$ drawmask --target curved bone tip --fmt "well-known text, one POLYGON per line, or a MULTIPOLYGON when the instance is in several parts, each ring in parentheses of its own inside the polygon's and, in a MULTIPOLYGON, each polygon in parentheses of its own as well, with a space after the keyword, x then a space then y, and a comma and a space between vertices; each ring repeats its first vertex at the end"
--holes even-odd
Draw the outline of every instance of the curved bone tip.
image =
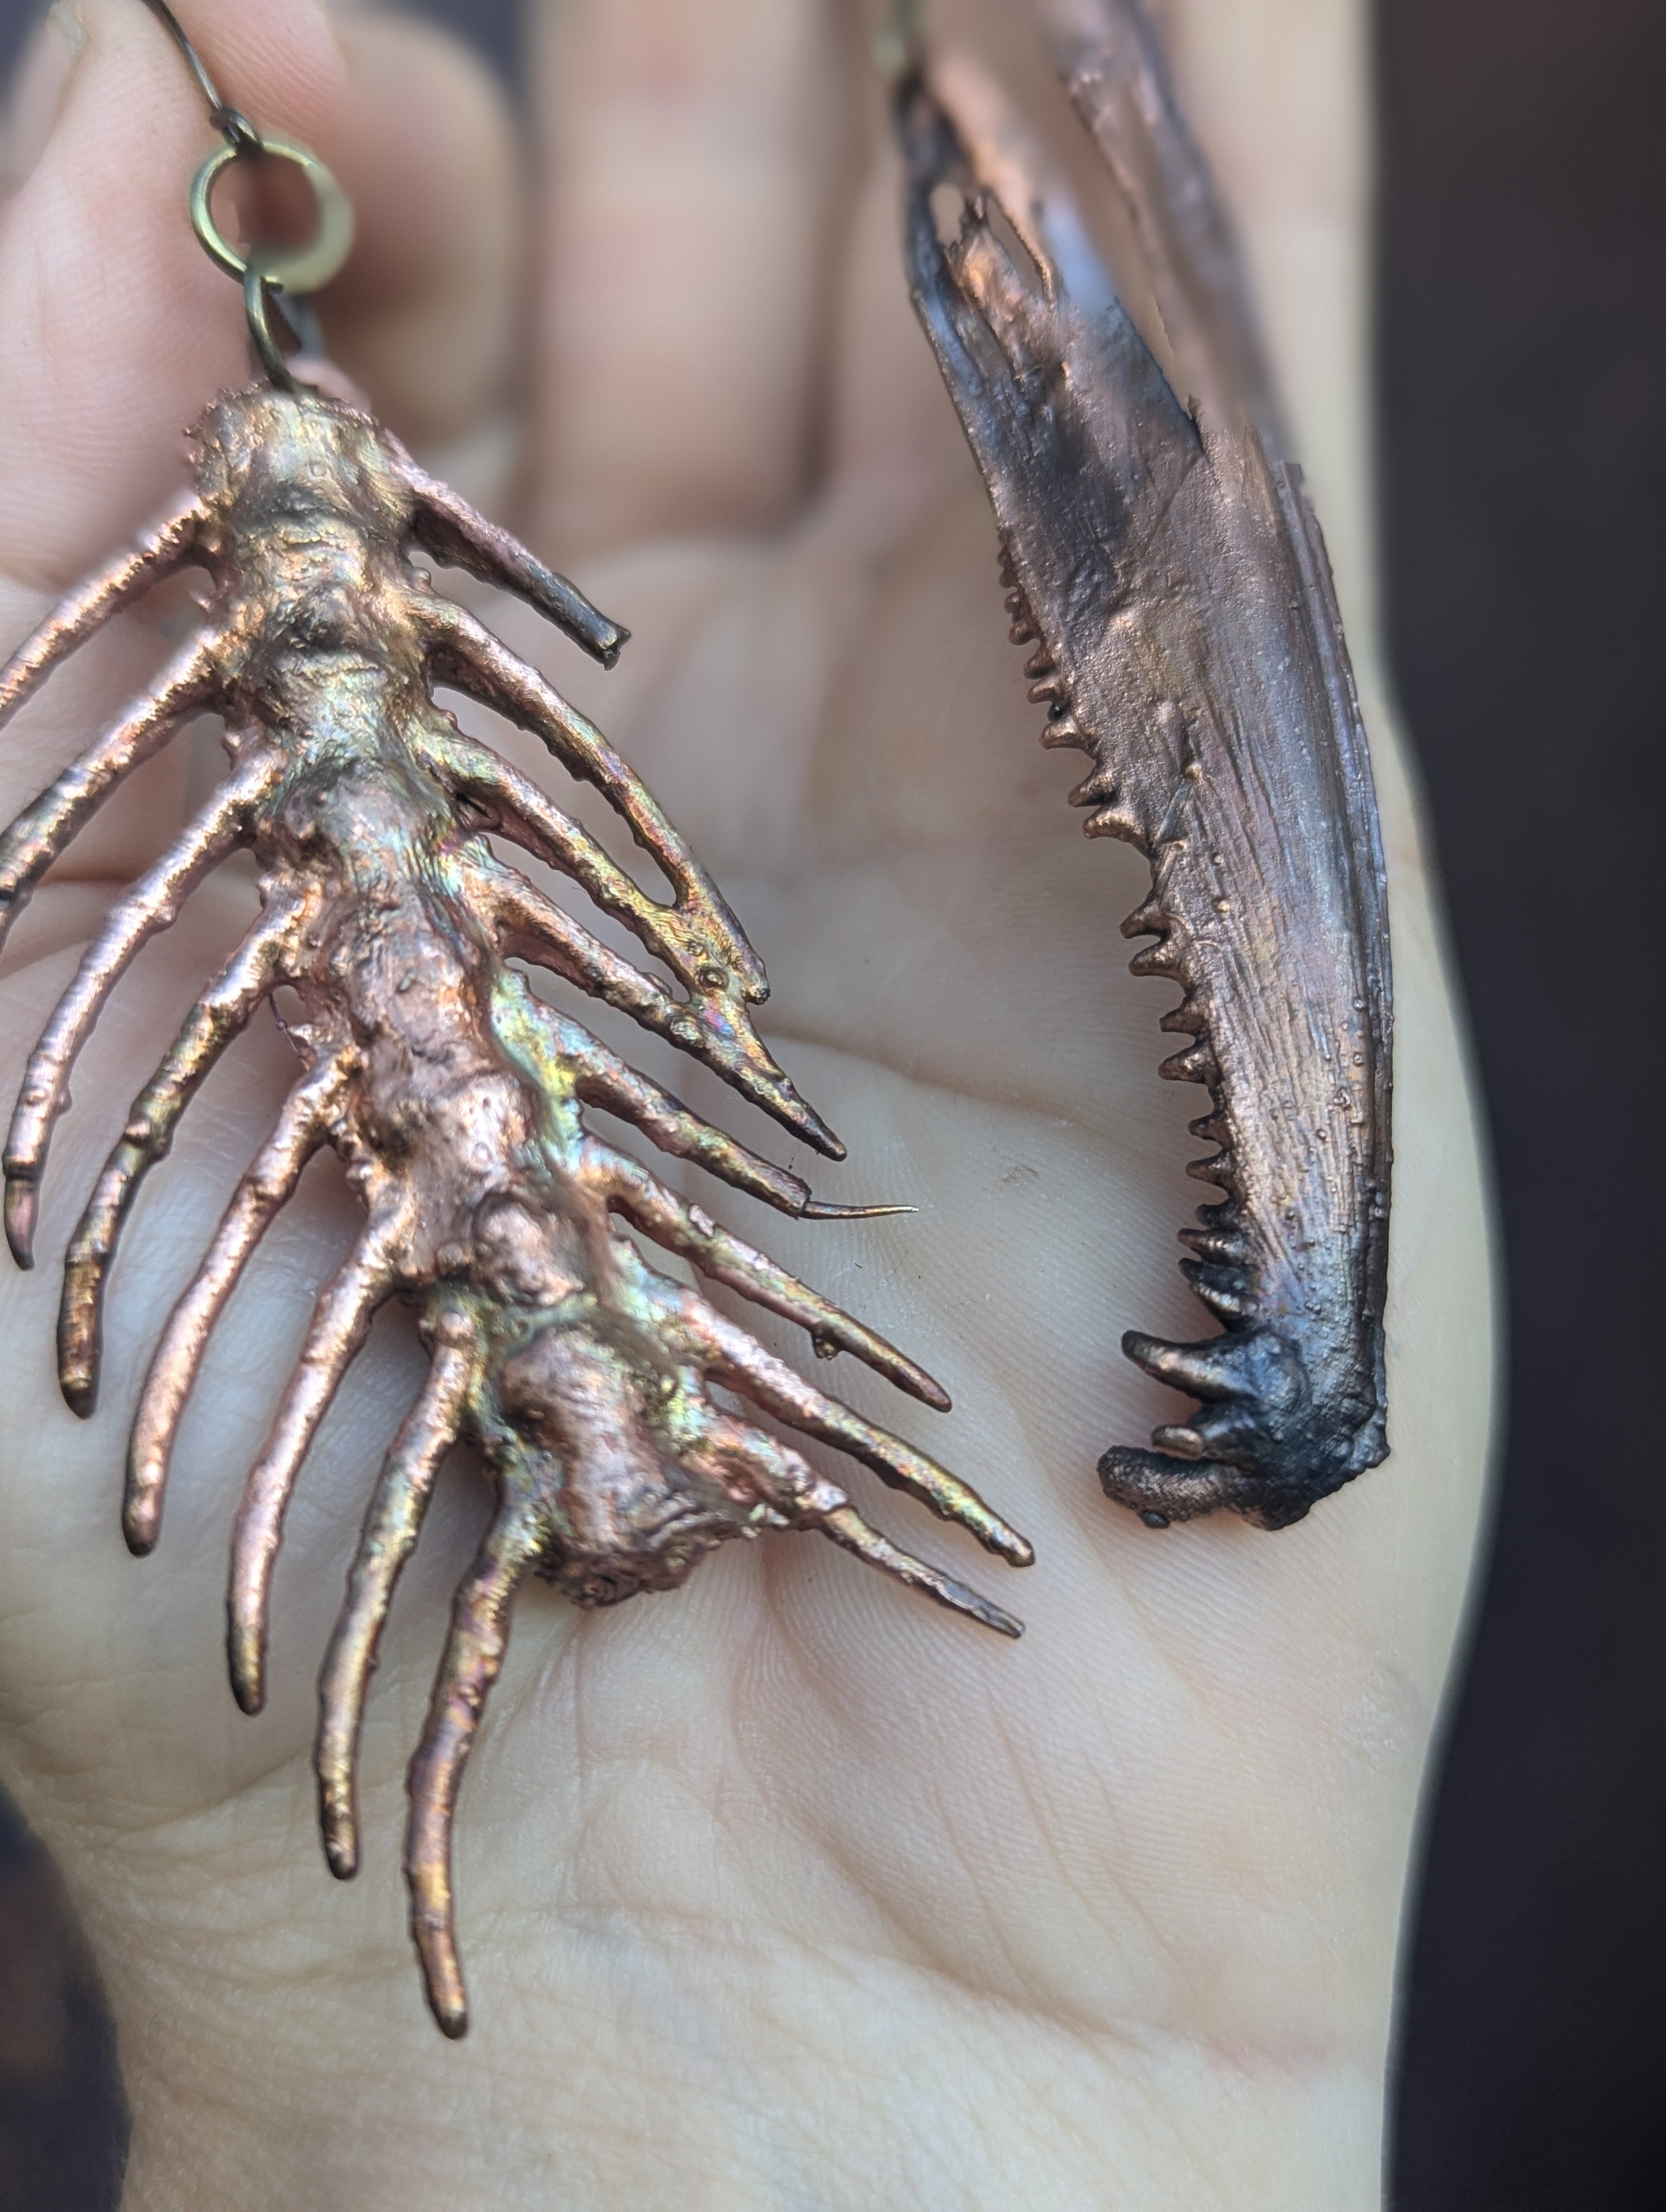
POLYGON ((258 1649, 252 1649, 234 1630, 228 1642, 228 1661, 231 1686, 237 1705, 245 1714, 253 1717, 262 1712, 264 1702, 264 1656, 258 1649))
POLYGON ((6 1181, 3 1206, 5 1234, 14 1260, 21 1268, 28 1269, 33 1267, 33 1243, 38 1212, 38 1192, 33 1182, 9 1176, 6 1181))
POLYGON ((916 1213, 919 1209, 913 1205, 901 1204, 843 1205, 813 1200, 807 1200, 799 1218, 813 1220, 864 1219, 916 1213))
POLYGON ((64 1362, 60 1370, 59 1380, 61 1395, 70 1411, 82 1419, 89 1419, 96 1411, 98 1395, 98 1381, 96 1370, 91 1362, 77 1358, 64 1362))
POLYGON ((962 1603, 959 1608, 984 1626, 1013 1640, 1020 1639, 1025 1632, 1024 1623, 979 1594, 967 1590, 966 1595, 977 1601, 975 1604, 962 1603))
POLYGON ((1016 1568, 1030 1567, 1035 1564, 1036 1553, 1032 1544, 1005 1522, 999 1522, 994 1529, 992 1548, 1011 1565, 1016 1568))
POLYGON ((466 2034, 469 2024, 466 1996, 455 1949, 447 1933, 433 1929, 418 1929, 416 1937, 429 2004, 437 2025, 447 2037, 456 2041, 466 2034))
POLYGON ((137 1558, 148 1557, 154 1550, 159 1536, 158 1517, 155 1511, 147 1507, 141 1509, 130 1508, 123 1512, 122 1525, 124 1540, 131 1554, 137 1558))
POLYGON ((782 1117, 818 1148, 825 1157, 839 1162, 846 1158, 848 1147, 784 1078, 779 1085, 779 1100, 782 1117))
POLYGON ((326 1793, 321 1821, 323 1845, 329 1870, 337 1881, 353 1880, 359 1870, 359 1852, 355 1817, 326 1793))

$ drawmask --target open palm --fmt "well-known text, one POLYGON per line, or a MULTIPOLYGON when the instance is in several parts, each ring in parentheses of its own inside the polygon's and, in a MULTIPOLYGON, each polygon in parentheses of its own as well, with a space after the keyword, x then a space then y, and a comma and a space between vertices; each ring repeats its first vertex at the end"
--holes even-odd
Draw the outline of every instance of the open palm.
MULTIPOLYGON (((1142 889, 1137 859, 1075 836, 1003 627, 988 509, 903 291, 891 176, 852 9, 811 0, 566 0, 540 28, 547 187, 524 283, 506 128, 484 84, 429 35, 387 18, 328 19, 307 0, 224 0, 190 18, 231 98, 330 161, 358 203, 362 235, 331 339, 390 423, 513 520, 635 635, 617 673, 599 677, 519 607, 481 609, 605 726, 721 883, 769 967, 776 1054, 850 1147, 844 1167, 793 1159, 827 1197, 910 1202, 897 1220, 792 1224, 708 1187, 702 1201, 931 1366, 956 1400, 942 1418, 840 1371, 840 1391, 955 1468, 1034 1540, 1039 1564, 1020 1579, 896 1497, 856 1492, 879 1523, 1029 1619, 1017 1647, 941 1613, 808 1536, 726 1547, 679 1593, 587 1616, 530 1589, 465 1792, 457 1873, 476 2026, 460 2047, 434 2034, 408 1953, 397 1858, 404 1785, 454 1584, 486 1516, 482 1486, 460 1460, 443 1483, 385 1642, 362 1750, 363 1874, 332 1886, 313 1836, 313 1684, 373 1475, 422 1368, 402 1316, 384 1319, 307 1462, 279 1565, 268 1710, 246 1721, 226 1692, 220 1631, 228 1526, 319 1283, 354 1233, 353 1200, 322 1167, 274 1231, 216 1339, 185 1434, 157 1556, 131 1560, 117 1527, 125 1417, 158 1328, 294 1073, 277 1026, 258 1026, 215 1078, 137 1209, 112 1286, 103 1409, 84 1425, 58 1400, 50 1352, 62 1244, 125 1111, 248 908, 247 883, 216 884, 140 963, 84 1057, 43 1207, 38 1273, 7 1283, 13 1400, 0 1480, 0 1698, 5 1780, 63 1863, 106 1972, 134 2116, 133 2207, 890 2206, 1363 2207, 1375 2199, 1393 1956, 1416 1793, 1464 1583, 1488 1410, 1486 1268, 1469 1115, 1404 787, 1377 720, 1399 1012, 1389 1463, 1278 1538, 1213 1521, 1156 1536, 1100 1496, 1092 1462, 1172 1403, 1116 1352, 1124 1327, 1196 1333, 1171 1240, 1188 1210, 1186 1095, 1154 1081, 1161 991, 1128 978, 1116 924, 1142 889), (501 404, 510 383, 530 394, 510 464, 501 404)), ((87 0, 29 64, 0 250, 0 614, 9 639, 178 481, 178 427, 243 372, 237 294, 196 254, 180 201, 204 129, 183 71, 137 0, 87 0)), ((84 835, 14 934, 3 1024, 16 1072, 100 914, 175 824, 210 759, 179 744, 84 835)), ((100 729, 195 615, 163 592, 84 652, 8 733, 0 775, 8 817, 100 729)), ((631 1054, 753 1144, 782 1152, 762 1115, 630 1040, 631 1054)), ((1243 5, 1273 47, 1312 6, 1243 5)), ((1268 161, 1299 181, 1307 154, 1287 133, 1268 161)))

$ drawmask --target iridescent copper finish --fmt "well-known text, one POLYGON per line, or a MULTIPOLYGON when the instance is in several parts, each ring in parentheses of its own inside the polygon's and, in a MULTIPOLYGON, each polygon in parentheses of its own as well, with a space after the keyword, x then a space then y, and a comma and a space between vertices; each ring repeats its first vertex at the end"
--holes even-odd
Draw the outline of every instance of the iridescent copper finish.
POLYGON ((906 249, 916 307, 992 495, 1015 641, 1031 645, 1031 698, 1049 709, 1043 743, 1089 752, 1093 768, 1071 794, 1089 833, 1132 842, 1152 862, 1152 891, 1122 930, 1158 939, 1132 965, 1183 987, 1162 1026, 1189 1040, 1159 1073, 1208 1087, 1213 1110, 1191 1126, 1218 1149, 1190 1171, 1224 1193, 1182 1237, 1196 1256, 1182 1265, 1224 1333, 1187 1345, 1129 1333, 1123 1348, 1150 1375, 1202 1401, 1202 1412, 1154 1432, 1157 1451, 1113 1446, 1099 1462, 1104 1488, 1156 1527, 1226 1506, 1265 1528, 1281 1528, 1387 1453, 1383 1339, 1389 1160, 1390 995, 1385 877, 1368 755, 1322 542, 1295 469, 1283 459, 1239 266, 1207 170, 1175 106, 1138 0, 1037 0, 1061 76, 1131 211, 1164 328, 1193 400, 1184 404, 1128 315, 1072 196, 982 73, 952 58, 903 83, 897 112, 909 181, 906 249), (942 236, 937 207, 952 195, 955 235, 942 236))
POLYGON ((586 1607, 678 1585, 715 1543, 772 1528, 812 1528, 939 1601, 1011 1636, 1019 1625, 997 1606, 890 1544, 800 1452, 713 1395, 721 1385, 790 1428, 849 1453, 1015 1565, 1030 1562, 1027 1542, 933 1461, 812 1386, 695 1291, 649 1267, 619 1221, 810 1334, 818 1354, 848 1352, 930 1407, 949 1401, 923 1370, 586 1127, 587 1107, 629 1121, 656 1145, 800 1218, 891 1212, 816 1204, 804 1182, 711 1127, 532 992, 511 958, 538 963, 674 1042, 830 1157, 842 1152, 752 1029, 766 979, 733 914, 642 785, 587 719, 410 564, 410 545, 523 596, 608 665, 625 637, 564 580, 426 474, 366 416, 318 393, 257 387, 222 399, 198 426, 196 491, 128 551, 68 597, 0 674, 0 720, 99 624, 183 562, 205 567, 214 586, 206 623, 142 700, 0 837, 0 935, 56 856, 125 775, 203 709, 223 715, 232 771, 197 819, 111 913, 32 1056, 5 1150, 7 1234, 20 1264, 31 1264, 39 1184, 75 1057, 131 958, 222 858, 251 848, 259 866, 263 915, 198 1003, 131 1116, 69 1247, 58 1339, 62 1387, 78 1413, 94 1408, 104 1286, 132 1199, 216 1058, 280 985, 299 993, 306 1014, 289 1029, 306 1067, 161 1339, 132 1429, 124 1528, 136 1553, 155 1545, 173 1440, 211 1328, 255 1247, 320 1145, 340 1153, 367 1212, 357 1248, 326 1287, 237 1519, 228 1603, 231 1679, 246 1711, 263 1704, 269 1592, 288 1501, 311 1438, 380 1305, 397 1292, 416 1301, 432 1365, 379 1478, 323 1674, 317 1763, 326 1856, 338 1875, 356 1870, 355 1759, 362 1707, 383 1620, 445 1453, 459 1437, 475 1443, 497 1487, 496 1516, 462 1588, 411 1778, 407 1857, 414 1931, 436 2019, 453 2036, 467 2019, 453 1931, 449 1843, 459 1784, 524 1577, 536 1573, 586 1607), (487 703, 540 737, 567 770, 601 791, 673 887, 669 904, 652 899, 571 817, 434 703, 436 681, 487 703), (669 971, 669 985, 621 957, 493 853, 488 834, 529 851, 581 886, 669 971))

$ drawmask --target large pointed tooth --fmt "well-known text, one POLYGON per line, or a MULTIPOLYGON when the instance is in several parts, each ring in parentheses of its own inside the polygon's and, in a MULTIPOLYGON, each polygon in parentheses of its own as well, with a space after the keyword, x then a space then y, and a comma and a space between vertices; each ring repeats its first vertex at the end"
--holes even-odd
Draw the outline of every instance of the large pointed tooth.
POLYGON ((1256 1304, 1253 1285, 1248 1273, 1243 1269, 1197 1260, 1182 1261, 1181 1270, 1190 1280, 1200 1299, 1223 1322, 1239 1322, 1253 1316, 1256 1304))
POLYGON ((1128 1332, 1122 1341, 1126 1355, 1156 1380, 1207 1401, 1241 1396, 1244 1389, 1226 1352, 1230 1340, 1219 1339, 1201 1344, 1183 1345, 1156 1339, 1138 1332, 1128 1332))
POLYGON ((1197 1429, 1189 1425, 1169 1425, 1158 1427, 1152 1432, 1152 1442, 1158 1449, 1189 1460, 1201 1459, 1204 1455, 1204 1442, 1197 1429))
MULTIPOLYGON (((1164 1079, 1212 1085, 1219 1081, 1220 1072, 1212 1048, 1207 1039, 1201 1039, 1189 1047, 1166 1058, 1159 1066, 1158 1073, 1164 1079)), ((1201 1131, 1195 1122, 1192 1126, 1195 1133, 1214 1133, 1201 1131)))
POLYGON ((1195 1417, 1191 1425, 1207 1456, 1254 1459, 1265 1450, 1267 1441, 1261 1407, 1251 1399, 1207 1407, 1195 1417))
POLYGON ((1183 1228, 1177 1233, 1179 1240, 1204 1260, 1224 1265, 1242 1267, 1247 1264, 1250 1255, 1248 1243, 1240 1232, 1230 1228, 1213 1226, 1201 1229, 1183 1228))
POLYGON ((1143 935, 1166 935, 1170 927, 1170 919, 1160 904, 1155 892, 1127 916, 1119 927, 1125 939, 1143 935))

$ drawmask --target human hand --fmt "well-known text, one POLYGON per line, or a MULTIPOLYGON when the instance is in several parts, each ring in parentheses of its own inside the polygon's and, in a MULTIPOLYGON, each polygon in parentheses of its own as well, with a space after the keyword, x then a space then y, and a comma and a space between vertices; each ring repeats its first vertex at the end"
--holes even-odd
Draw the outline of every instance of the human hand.
MULTIPOLYGON (((294 1062, 275 1032, 251 1036, 220 1072, 141 1204, 112 1284, 103 1412, 82 1425, 64 1409, 50 1367, 57 1262, 127 1103, 246 908, 246 888, 202 892, 125 986, 81 1071, 46 1191, 38 1267, 12 1300, 16 1407, 0 1482, 0 1717, 6 1779, 63 1865, 100 1959, 122 2040, 137 2207, 1189 2204, 1336 2208, 1374 2202, 1394 1947, 1416 1792, 1447 1661, 1479 1498, 1487 1411, 1487 1273, 1470 1116, 1406 793, 1382 712, 1370 714, 1395 898, 1396 1192, 1389 1364, 1393 1456, 1278 1537, 1208 1521, 1158 1536, 1105 1503, 1091 1472, 1111 1437, 1135 1438, 1170 1402, 1117 1349, 1126 1326, 1197 1334, 1172 1233, 1198 1195, 1181 1173, 1194 1105, 1155 1079, 1162 994, 1127 975, 1116 921, 1138 901, 1142 865, 1075 829, 1006 639, 988 510, 905 300, 895 181, 849 15, 806 0, 575 0, 542 15, 535 102, 549 153, 531 249, 517 244, 522 186, 488 88, 408 23, 325 15, 304 0, 187 11, 229 98, 314 147, 354 197, 362 240, 329 326, 334 350, 392 427, 483 494, 635 635, 617 673, 595 677, 520 609, 492 622, 602 723, 714 872, 769 964, 769 1033, 851 1162, 817 1177, 827 1196, 910 1200, 897 1223, 786 1225, 727 1193, 713 1202, 739 1230, 923 1358, 949 1384, 946 1419, 849 1394, 970 1479, 1037 1543, 1020 1581, 885 1495, 875 1517, 1029 1618, 1012 1648, 866 1574, 828 1546, 772 1538, 713 1558, 682 1593, 582 1617, 535 1587, 462 1800, 460 1929, 476 2024, 461 2046, 435 2035, 420 2001, 398 1883, 404 1768, 483 1513, 470 1470, 451 1472, 430 1517, 372 1692, 360 1798, 366 1869, 350 1889, 325 1877, 313 1837, 312 1681, 385 1442, 416 1387, 414 1347, 381 1328, 307 1465, 280 1565, 267 1711, 246 1720, 226 1692, 219 1648, 229 1521, 319 1283, 351 1233, 352 1200, 325 1173, 269 1239, 202 1381, 155 1557, 140 1565, 120 1542, 124 1419, 162 1314, 270 1121, 294 1062)), ((207 138, 195 96, 138 0, 80 0, 85 41, 47 134, 49 59, 37 59, 19 144, 46 137, 0 231, 0 617, 21 635, 176 480, 178 428, 246 376, 236 289, 202 259, 183 217, 184 179, 207 138)), ((1362 242, 1347 184, 1356 17, 1342 0, 1193 0, 1178 13, 1201 119, 1274 278, 1274 347, 1293 387, 1322 515, 1347 558, 1367 537, 1350 461, 1365 399, 1347 329, 1362 242), (1310 73, 1282 115, 1220 58, 1301 52, 1310 73)), ((166 839, 186 800, 186 752, 134 780, 19 926, 3 987, 19 1071, 82 944, 116 891, 166 839)), ((27 802, 161 659, 189 603, 161 598, 66 669, 6 735, 4 812, 27 802)), ((780 1144, 726 1093, 720 1118, 780 1144)))

